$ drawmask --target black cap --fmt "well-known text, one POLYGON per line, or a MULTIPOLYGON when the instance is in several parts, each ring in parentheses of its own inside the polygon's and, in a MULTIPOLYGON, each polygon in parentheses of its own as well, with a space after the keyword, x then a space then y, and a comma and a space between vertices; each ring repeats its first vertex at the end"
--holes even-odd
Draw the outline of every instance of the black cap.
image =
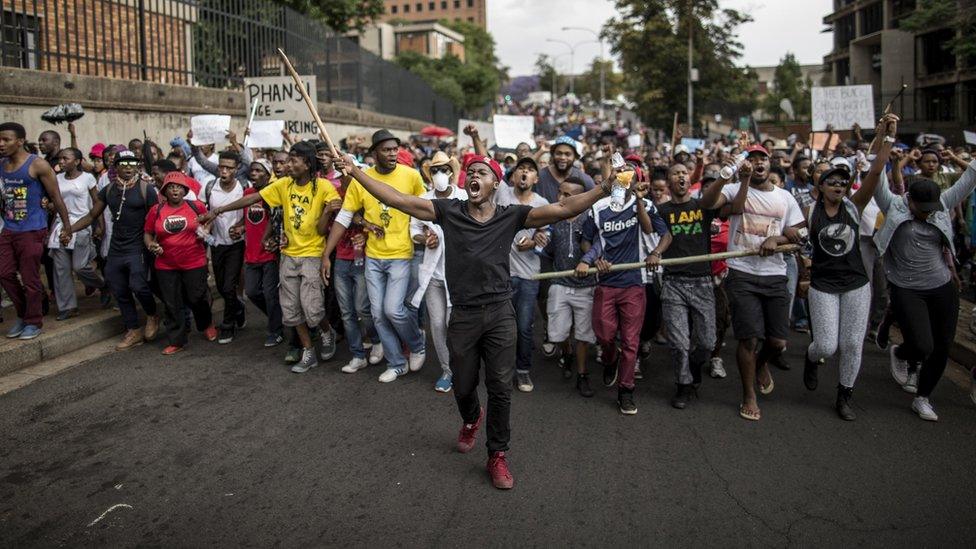
POLYGON ((908 190, 908 195, 910 200, 920 212, 927 213, 942 210, 943 206, 940 200, 941 190, 937 183, 929 179, 918 179, 911 184, 908 190))
POLYGON ((375 132, 372 136, 371 145, 368 151, 371 151, 380 143, 384 141, 391 140, 397 141, 396 142, 399 147, 401 142, 400 139, 393 135, 390 131, 385 129, 382 129, 375 132))
POLYGON ((538 172, 539 168, 537 163, 532 156, 525 156, 517 160, 517 161, 513 168, 517 168, 523 164, 531 164, 534 170, 538 172))
POLYGON ((118 165, 122 162, 138 162, 138 159, 132 151, 128 150, 124 150, 117 153, 114 160, 114 165, 118 165))
POLYGON ((849 168, 845 165, 835 165, 828 169, 820 175, 819 184, 827 180, 827 178, 833 175, 842 175, 843 179, 849 183, 851 179, 851 172, 849 168))

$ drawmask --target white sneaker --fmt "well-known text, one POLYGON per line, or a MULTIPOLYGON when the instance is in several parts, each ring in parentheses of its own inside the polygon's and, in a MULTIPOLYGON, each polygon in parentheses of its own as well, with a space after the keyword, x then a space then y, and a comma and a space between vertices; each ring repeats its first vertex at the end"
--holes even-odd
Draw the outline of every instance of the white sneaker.
POLYGON ((387 368, 378 378, 379 382, 383 383, 387 383, 391 382, 395 380, 399 377, 407 373, 407 368, 403 366, 399 368, 387 368))
POLYGON ((426 355, 425 351, 417 353, 411 353, 408 360, 409 368, 410 372, 416 372, 420 370, 423 366, 426 359, 426 355))
POLYGON ((710 377, 718 379, 724 379, 727 375, 722 358, 720 357, 713 357, 710 362, 711 364, 709 373, 710 377))
POLYGON ((367 360, 363 358, 354 357, 344 366, 340 370, 344 373, 354 373, 361 369, 365 368, 368 364, 367 360))
POLYGON ((381 343, 374 343, 371 348, 369 354, 368 360, 370 365, 374 365, 379 363, 384 359, 384 354, 383 347, 381 343))
POLYGON ((892 376, 899 385, 904 386, 908 380, 908 363, 904 360, 898 359, 895 354, 896 350, 901 346, 898 345, 892 345, 889 352, 890 358, 890 371, 892 376))
POLYGON ((904 391, 913 394, 917 393, 919 375, 917 369, 916 371, 908 373, 908 377, 905 384, 902 387, 904 391))
POLYGON ((929 421, 938 421, 938 417, 928 398, 926 397, 917 397, 913 399, 911 409, 917 413, 921 419, 929 421))
POLYGON ((550 358, 555 357, 556 349, 556 345, 548 341, 544 341, 542 346, 542 350, 545 357, 550 358))

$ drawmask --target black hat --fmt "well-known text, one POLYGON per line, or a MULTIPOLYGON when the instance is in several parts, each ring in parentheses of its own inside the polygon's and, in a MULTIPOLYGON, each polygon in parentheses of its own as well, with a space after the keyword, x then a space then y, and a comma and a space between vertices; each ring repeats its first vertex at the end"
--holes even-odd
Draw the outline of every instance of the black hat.
POLYGON ((525 156, 518 159, 513 168, 517 168, 523 164, 530 164, 535 171, 538 172, 539 168, 537 163, 532 156, 525 156))
POLYGON ((113 164, 118 165, 123 162, 138 162, 138 159, 132 151, 128 150, 124 150, 117 153, 114 160, 113 164))
POLYGON ((850 184, 851 178, 851 171, 847 166, 843 164, 835 165, 822 173, 819 179, 819 183, 825 182, 829 176, 836 175, 842 175, 843 179, 850 184))
POLYGON ((398 147, 401 143, 400 139, 393 135, 390 131, 385 129, 382 129, 375 132, 372 136, 372 141, 370 146, 369 151, 371 151, 380 143, 384 141, 391 140, 396 141, 398 147))
POLYGON ((929 179, 918 179, 911 184, 908 190, 908 194, 909 198, 920 212, 927 213, 942 210, 943 206, 940 200, 941 191, 937 183, 929 179))

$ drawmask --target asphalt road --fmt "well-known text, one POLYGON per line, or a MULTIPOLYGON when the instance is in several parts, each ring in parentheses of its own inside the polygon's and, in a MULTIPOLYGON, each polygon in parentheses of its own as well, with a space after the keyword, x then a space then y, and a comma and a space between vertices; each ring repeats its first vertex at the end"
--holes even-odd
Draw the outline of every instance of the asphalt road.
MULTIPOLYGON (((347 354, 305 375, 290 374, 280 360, 284 349, 263 350, 261 330, 250 327, 232 346, 216 346, 194 335, 189 349, 176 358, 161 357, 159 343, 98 360, 0 397, 0 543, 6 547, 49 546, 579 546, 973 546, 976 539, 976 409, 963 390, 944 378, 933 398, 942 421, 923 423, 909 409, 910 398, 890 381, 885 356, 875 348, 867 352, 856 397, 858 421, 845 424, 832 412, 836 369, 825 368, 819 392, 806 392, 801 383, 801 336, 795 335, 788 355, 795 369, 775 373, 776 391, 761 401, 764 417, 756 424, 738 418, 739 382, 733 367, 725 380, 706 379, 697 402, 683 412, 670 408, 671 376, 664 347, 657 347, 638 386, 636 417, 617 413, 612 390, 601 388, 593 399, 581 399, 552 362, 538 356, 535 392, 513 396, 513 441, 510 460, 516 484, 510 493, 491 489, 485 472, 484 433, 475 452, 462 456, 453 450, 459 421, 452 397, 431 390, 439 371, 431 356, 425 369, 388 385, 376 382, 381 366, 351 376, 338 371, 347 354)), ((725 361, 733 366, 731 347, 725 361)))

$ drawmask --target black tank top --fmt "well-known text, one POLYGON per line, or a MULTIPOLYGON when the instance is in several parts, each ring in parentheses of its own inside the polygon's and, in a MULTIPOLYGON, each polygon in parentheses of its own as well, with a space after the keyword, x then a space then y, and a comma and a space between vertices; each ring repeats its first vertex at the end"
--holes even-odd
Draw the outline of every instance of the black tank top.
POLYGON ((835 216, 831 217, 826 212, 823 197, 819 197, 810 215, 810 237, 813 248, 813 254, 811 272, 811 286, 821 292, 837 294, 856 289, 868 283, 868 279, 859 249, 859 222, 856 206, 849 200, 845 198, 835 216))

